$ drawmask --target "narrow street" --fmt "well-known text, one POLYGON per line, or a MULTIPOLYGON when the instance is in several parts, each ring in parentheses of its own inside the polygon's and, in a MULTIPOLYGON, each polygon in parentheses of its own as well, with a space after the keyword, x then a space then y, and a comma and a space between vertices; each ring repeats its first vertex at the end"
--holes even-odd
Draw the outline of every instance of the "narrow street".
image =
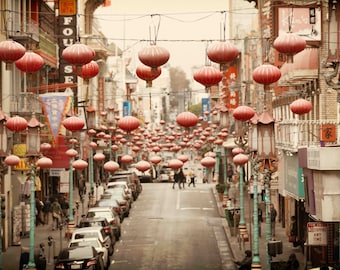
POLYGON ((218 214, 216 203, 211 190, 212 185, 200 184, 195 188, 177 189, 173 190, 171 184, 157 184, 144 184, 142 194, 134 204, 130 217, 123 221, 123 233, 121 239, 117 244, 112 260, 110 270, 121 269, 233 269, 230 252, 222 225, 222 220, 218 214))

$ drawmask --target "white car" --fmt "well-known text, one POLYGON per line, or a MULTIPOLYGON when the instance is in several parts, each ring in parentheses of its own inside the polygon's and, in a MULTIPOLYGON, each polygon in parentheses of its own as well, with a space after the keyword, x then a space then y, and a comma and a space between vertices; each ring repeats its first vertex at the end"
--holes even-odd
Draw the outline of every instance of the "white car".
POLYGON ((127 182, 125 181, 117 181, 115 182, 109 182, 107 185, 107 189, 119 188, 120 189, 124 190, 124 192, 127 196, 128 195, 132 202, 134 199, 132 195, 132 191, 129 187, 127 182))
POLYGON ((74 230, 71 237, 70 242, 72 242, 76 240, 87 238, 96 238, 101 242, 103 246, 107 248, 109 256, 110 255, 112 255, 114 250, 114 245, 111 240, 110 236, 107 234, 102 226, 95 226, 93 227, 85 227, 74 230))
POLYGON ((102 255, 105 268, 106 269, 109 267, 110 263, 110 258, 108 252, 108 248, 103 245, 98 238, 94 237, 92 238, 86 238, 71 240, 68 245, 68 247, 90 246, 93 246, 96 250, 99 253, 103 253, 103 255, 102 255))

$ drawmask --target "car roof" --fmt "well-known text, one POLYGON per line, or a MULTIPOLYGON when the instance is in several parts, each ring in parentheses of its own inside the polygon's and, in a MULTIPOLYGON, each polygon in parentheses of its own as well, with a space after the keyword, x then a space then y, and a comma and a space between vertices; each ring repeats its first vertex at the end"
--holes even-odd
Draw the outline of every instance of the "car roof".
POLYGON ((126 185, 127 187, 127 182, 125 181, 117 181, 115 182, 110 182, 106 185, 108 186, 121 185, 126 185))
POLYGON ((88 209, 88 212, 97 211, 112 211, 112 208, 108 206, 95 206, 97 207, 92 207, 88 209))
POLYGON ((99 231, 103 230, 103 227, 101 226, 91 226, 93 227, 88 227, 78 228, 73 231, 73 233, 80 233, 84 231, 99 231))
POLYGON ((80 221, 80 222, 85 221, 99 221, 108 220, 104 217, 83 217, 80 221))
POLYGON ((88 238, 72 239, 70 239, 69 245, 70 243, 81 242, 90 242, 95 241, 100 243, 100 240, 96 237, 88 237, 88 238))

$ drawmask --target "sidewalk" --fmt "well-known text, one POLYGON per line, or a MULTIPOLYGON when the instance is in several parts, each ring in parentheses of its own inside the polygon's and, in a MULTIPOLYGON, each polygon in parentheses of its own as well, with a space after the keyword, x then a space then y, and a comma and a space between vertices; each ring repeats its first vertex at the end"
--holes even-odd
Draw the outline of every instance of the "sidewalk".
MULTIPOLYGON (((252 236, 252 231, 253 229, 250 215, 249 202, 250 201, 249 196, 245 195, 244 206, 245 204, 244 212, 248 235, 249 235, 249 241, 245 242, 244 245, 238 241, 238 236, 232 236, 234 228, 229 227, 226 219, 224 219, 224 229, 228 239, 231 250, 235 259, 239 260, 243 259, 245 255, 244 252, 246 249, 252 250, 253 241, 252 236)), ((300 269, 305 269, 305 257, 302 252, 301 247, 294 248, 290 242, 288 242, 288 238, 286 235, 285 228, 282 228, 281 224, 277 222, 276 227, 276 236, 275 240, 278 241, 278 240, 282 241, 282 254, 279 254, 275 257, 271 257, 272 266, 272 270, 280 269, 282 268, 277 268, 280 262, 285 262, 289 259, 290 254, 295 253, 298 260, 300 264, 300 269)), ((259 237, 259 250, 262 269, 266 270, 266 259, 267 261, 266 252, 266 237, 265 233, 266 225, 264 221, 261 225, 261 237, 259 237)), ((218 195, 215 188, 212 188, 218 207, 221 217, 225 217, 225 211, 221 201, 219 200, 218 195)), ((237 230, 238 233, 238 227, 237 230)))

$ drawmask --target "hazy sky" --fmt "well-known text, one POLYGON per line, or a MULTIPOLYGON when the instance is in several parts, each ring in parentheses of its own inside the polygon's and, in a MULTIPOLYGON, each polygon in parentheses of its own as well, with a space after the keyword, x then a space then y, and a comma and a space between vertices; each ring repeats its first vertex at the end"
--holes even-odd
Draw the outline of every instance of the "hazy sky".
POLYGON ((168 1, 160 0, 131 0, 117 1, 111 0, 111 6, 107 7, 100 7, 96 10, 95 16, 99 23, 103 32, 109 40, 117 44, 135 59, 140 49, 151 44, 149 42, 140 40, 156 40, 156 44, 166 48, 170 53, 169 65, 174 66, 181 66, 187 73, 193 65, 203 66, 206 62, 206 49, 210 42, 205 40, 220 40, 224 35, 228 35, 228 20, 229 13, 224 11, 229 10, 228 6, 231 0, 211 0, 207 1, 177 0, 168 1))

